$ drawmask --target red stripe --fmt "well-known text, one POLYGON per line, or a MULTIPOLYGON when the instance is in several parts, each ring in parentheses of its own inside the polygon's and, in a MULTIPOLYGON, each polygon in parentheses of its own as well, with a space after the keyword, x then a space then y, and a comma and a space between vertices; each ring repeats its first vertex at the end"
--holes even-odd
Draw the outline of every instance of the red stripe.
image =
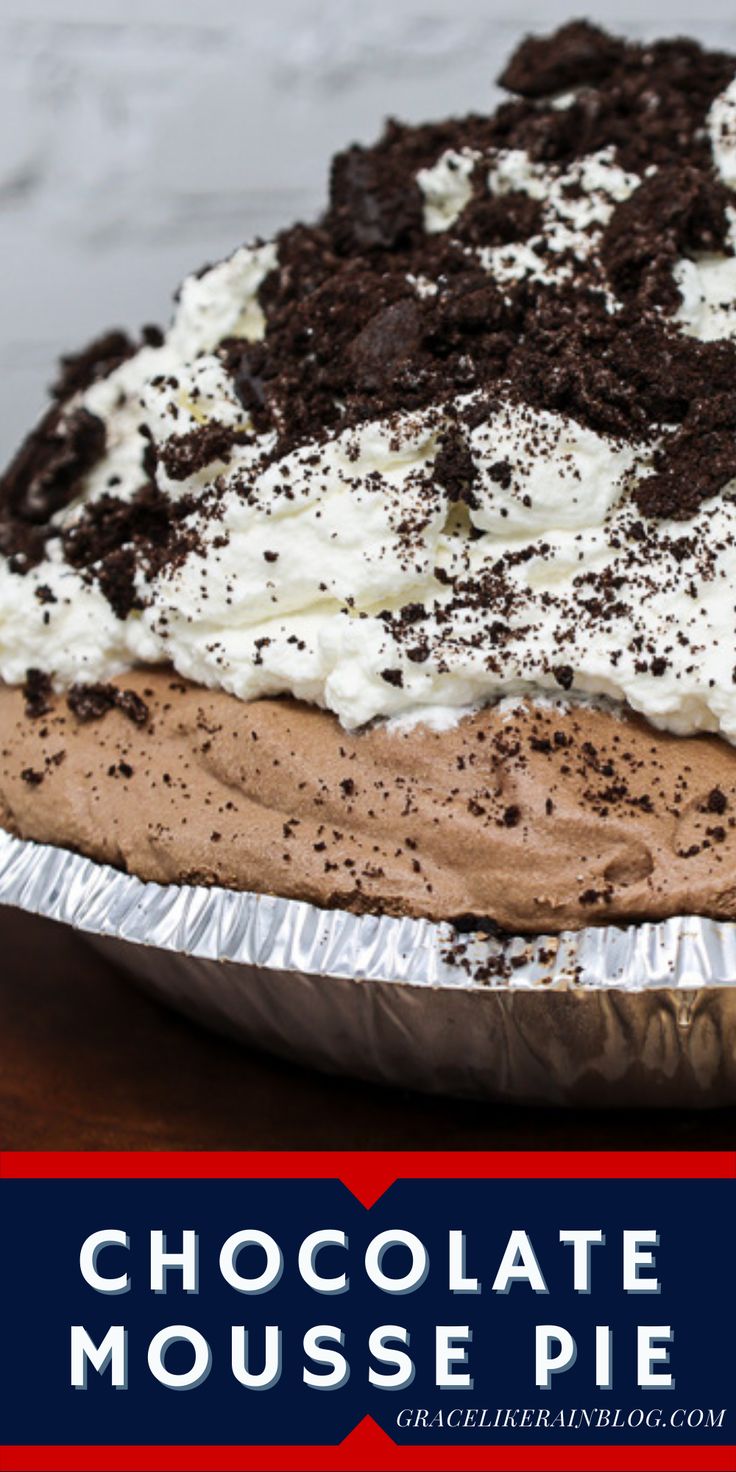
POLYGON ((732 1151, 611 1151, 517 1152, 509 1151, 427 1152, 317 1151, 283 1152, 3 1152, 0 1156, 0 1174, 9 1179, 181 1178, 188 1179, 243 1178, 339 1178, 366 1205, 370 1205, 398 1178, 458 1178, 533 1179, 594 1178, 683 1179, 736 1178, 736 1150, 732 1151))
POLYGON ((354 1443, 351 1436, 340 1447, 170 1447, 152 1446, 104 1447, 9 1447, 0 1449, 5 1472, 101 1472, 128 1472, 132 1466, 157 1472, 271 1472, 371 1472, 379 1465, 383 1472, 446 1472, 450 1460, 454 1472, 557 1472, 586 1472, 593 1467, 599 1472, 619 1472, 624 1464, 628 1472, 734 1472, 736 1447, 680 1446, 617 1446, 585 1445, 545 1447, 396 1447, 386 1438, 354 1443))

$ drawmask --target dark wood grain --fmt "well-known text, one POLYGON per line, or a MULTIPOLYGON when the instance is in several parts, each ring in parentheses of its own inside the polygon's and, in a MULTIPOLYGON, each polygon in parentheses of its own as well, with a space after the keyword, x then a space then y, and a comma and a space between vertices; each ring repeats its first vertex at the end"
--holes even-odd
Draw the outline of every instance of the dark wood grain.
POLYGON ((261 1055, 205 1031, 147 998, 65 927, 0 908, 0 1142, 6 1148, 44 1149, 387 1148, 719 1148, 736 1141, 736 1111, 587 1113, 492 1106, 424 1097, 321 1076, 261 1055))

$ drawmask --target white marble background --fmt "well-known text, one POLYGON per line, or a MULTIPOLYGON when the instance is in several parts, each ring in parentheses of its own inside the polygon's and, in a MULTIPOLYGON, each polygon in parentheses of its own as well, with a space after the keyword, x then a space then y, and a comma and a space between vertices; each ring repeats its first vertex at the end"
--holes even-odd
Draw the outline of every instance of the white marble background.
POLYGON ((548 28, 580 12, 636 36, 688 32, 736 50, 736 0, 702 0, 696 8, 682 0, 520 0, 144 0, 0 0, 0 457, 5 459, 40 407, 55 357, 107 326, 167 320, 172 290, 186 271, 227 252, 239 241, 321 208, 329 153, 352 139, 371 140, 388 112, 411 120, 486 107, 494 96, 492 81, 515 38, 525 29, 548 28))

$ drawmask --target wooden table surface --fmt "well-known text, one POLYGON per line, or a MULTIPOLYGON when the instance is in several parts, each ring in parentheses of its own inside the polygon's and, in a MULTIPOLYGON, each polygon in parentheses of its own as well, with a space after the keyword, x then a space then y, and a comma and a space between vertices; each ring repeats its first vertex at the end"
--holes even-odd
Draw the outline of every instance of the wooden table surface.
POLYGON ((0 1145, 13 1149, 78 1149, 481 1148, 723 1148, 736 1142, 736 1109, 713 1112, 580 1112, 515 1108, 429 1098, 318 1075, 257 1053, 203 1030, 148 998, 65 927, 0 908, 0 1145))

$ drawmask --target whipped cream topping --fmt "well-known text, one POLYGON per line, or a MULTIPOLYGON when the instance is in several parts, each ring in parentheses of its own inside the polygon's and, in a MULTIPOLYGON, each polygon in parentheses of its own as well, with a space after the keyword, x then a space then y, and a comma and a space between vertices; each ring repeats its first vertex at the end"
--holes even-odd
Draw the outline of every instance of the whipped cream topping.
POLYGON ((423 216, 424 227, 428 233, 436 233, 450 228, 469 202, 473 195, 472 177, 479 154, 473 149, 454 150, 448 148, 433 167, 419 170, 417 174, 417 180, 425 201, 423 216))
MULTIPOLYGON (((678 260, 673 274, 682 299, 675 314, 684 331, 704 341, 736 337, 736 201, 734 207, 727 209, 729 254, 699 251, 693 258, 678 260)), ((736 190, 736 77, 714 101, 707 116, 707 133, 716 174, 729 189, 736 190)))
MULTIPOLYGON (((283 242, 239 248, 229 259, 184 282, 170 330, 64 397, 58 421, 43 433, 59 455, 78 424, 104 426, 104 444, 47 518, 41 557, 17 550, 0 559, 0 677, 20 684, 29 668, 50 672, 58 686, 105 679, 136 664, 170 662, 184 677, 247 699, 285 692, 335 711, 345 726, 435 712, 437 720, 507 695, 609 696, 674 732, 717 731, 736 742, 736 466, 726 474, 722 439, 712 445, 719 471, 684 512, 667 513, 671 477, 685 475, 680 410, 634 414, 619 429, 613 380, 610 425, 585 409, 585 363, 574 365, 582 384, 573 410, 536 401, 536 357, 521 390, 512 370, 491 381, 460 383, 467 353, 457 355, 454 386, 442 382, 419 403, 410 371, 417 311, 442 306, 446 266, 433 267, 432 245, 446 241, 497 293, 478 312, 520 310, 518 292, 575 290, 582 281, 605 327, 630 313, 628 257, 622 268, 616 223, 666 169, 655 148, 633 168, 612 142, 558 163, 539 160, 535 102, 522 102, 529 147, 484 142, 477 128, 412 173, 426 246, 408 250, 401 293, 384 309, 376 347, 370 321, 355 336, 369 404, 376 374, 407 384, 406 406, 343 416, 339 391, 319 432, 293 430, 287 399, 262 422, 271 369, 251 357, 241 372, 238 343, 256 349, 282 328, 286 310, 272 283, 292 285, 295 269, 283 242), (524 239, 498 239, 524 214, 524 239)), ((678 338, 719 345, 736 337, 736 212, 727 207, 728 236, 715 249, 674 251, 668 266, 676 302, 643 304, 647 322, 678 338)), ((736 188, 736 80, 711 100, 706 117, 715 188, 736 188)), ((330 358, 309 324, 286 338, 294 363, 330 358)), ((548 106, 563 127, 583 104, 573 77, 548 106)), ((372 198, 369 177, 346 155, 349 188, 372 198)), ((370 253, 378 215, 354 205, 370 253)), ((296 240, 297 266, 308 277, 311 256, 296 240)), ((340 255, 344 220, 334 206, 334 238, 340 255)), ((514 354, 511 326, 503 350, 514 354)))
POLYGON ((736 77, 727 88, 716 97, 709 111, 707 119, 707 129, 715 166, 724 183, 732 189, 736 188, 736 77))
MULTIPOLYGON (((479 256, 484 267, 500 282, 522 278, 551 282, 569 280, 595 252, 603 229, 609 223, 617 204, 629 198, 641 182, 637 175, 623 170, 615 161, 613 148, 607 148, 573 161, 567 168, 545 166, 532 160, 524 149, 499 150, 488 175, 487 186, 491 194, 497 196, 521 191, 540 204, 540 233, 524 243, 481 248, 479 256)), ((600 288, 606 291, 606 281, 601 277, 600 288)), ((440 214, 440 205, 436 201, 434 208, 440 214)))

